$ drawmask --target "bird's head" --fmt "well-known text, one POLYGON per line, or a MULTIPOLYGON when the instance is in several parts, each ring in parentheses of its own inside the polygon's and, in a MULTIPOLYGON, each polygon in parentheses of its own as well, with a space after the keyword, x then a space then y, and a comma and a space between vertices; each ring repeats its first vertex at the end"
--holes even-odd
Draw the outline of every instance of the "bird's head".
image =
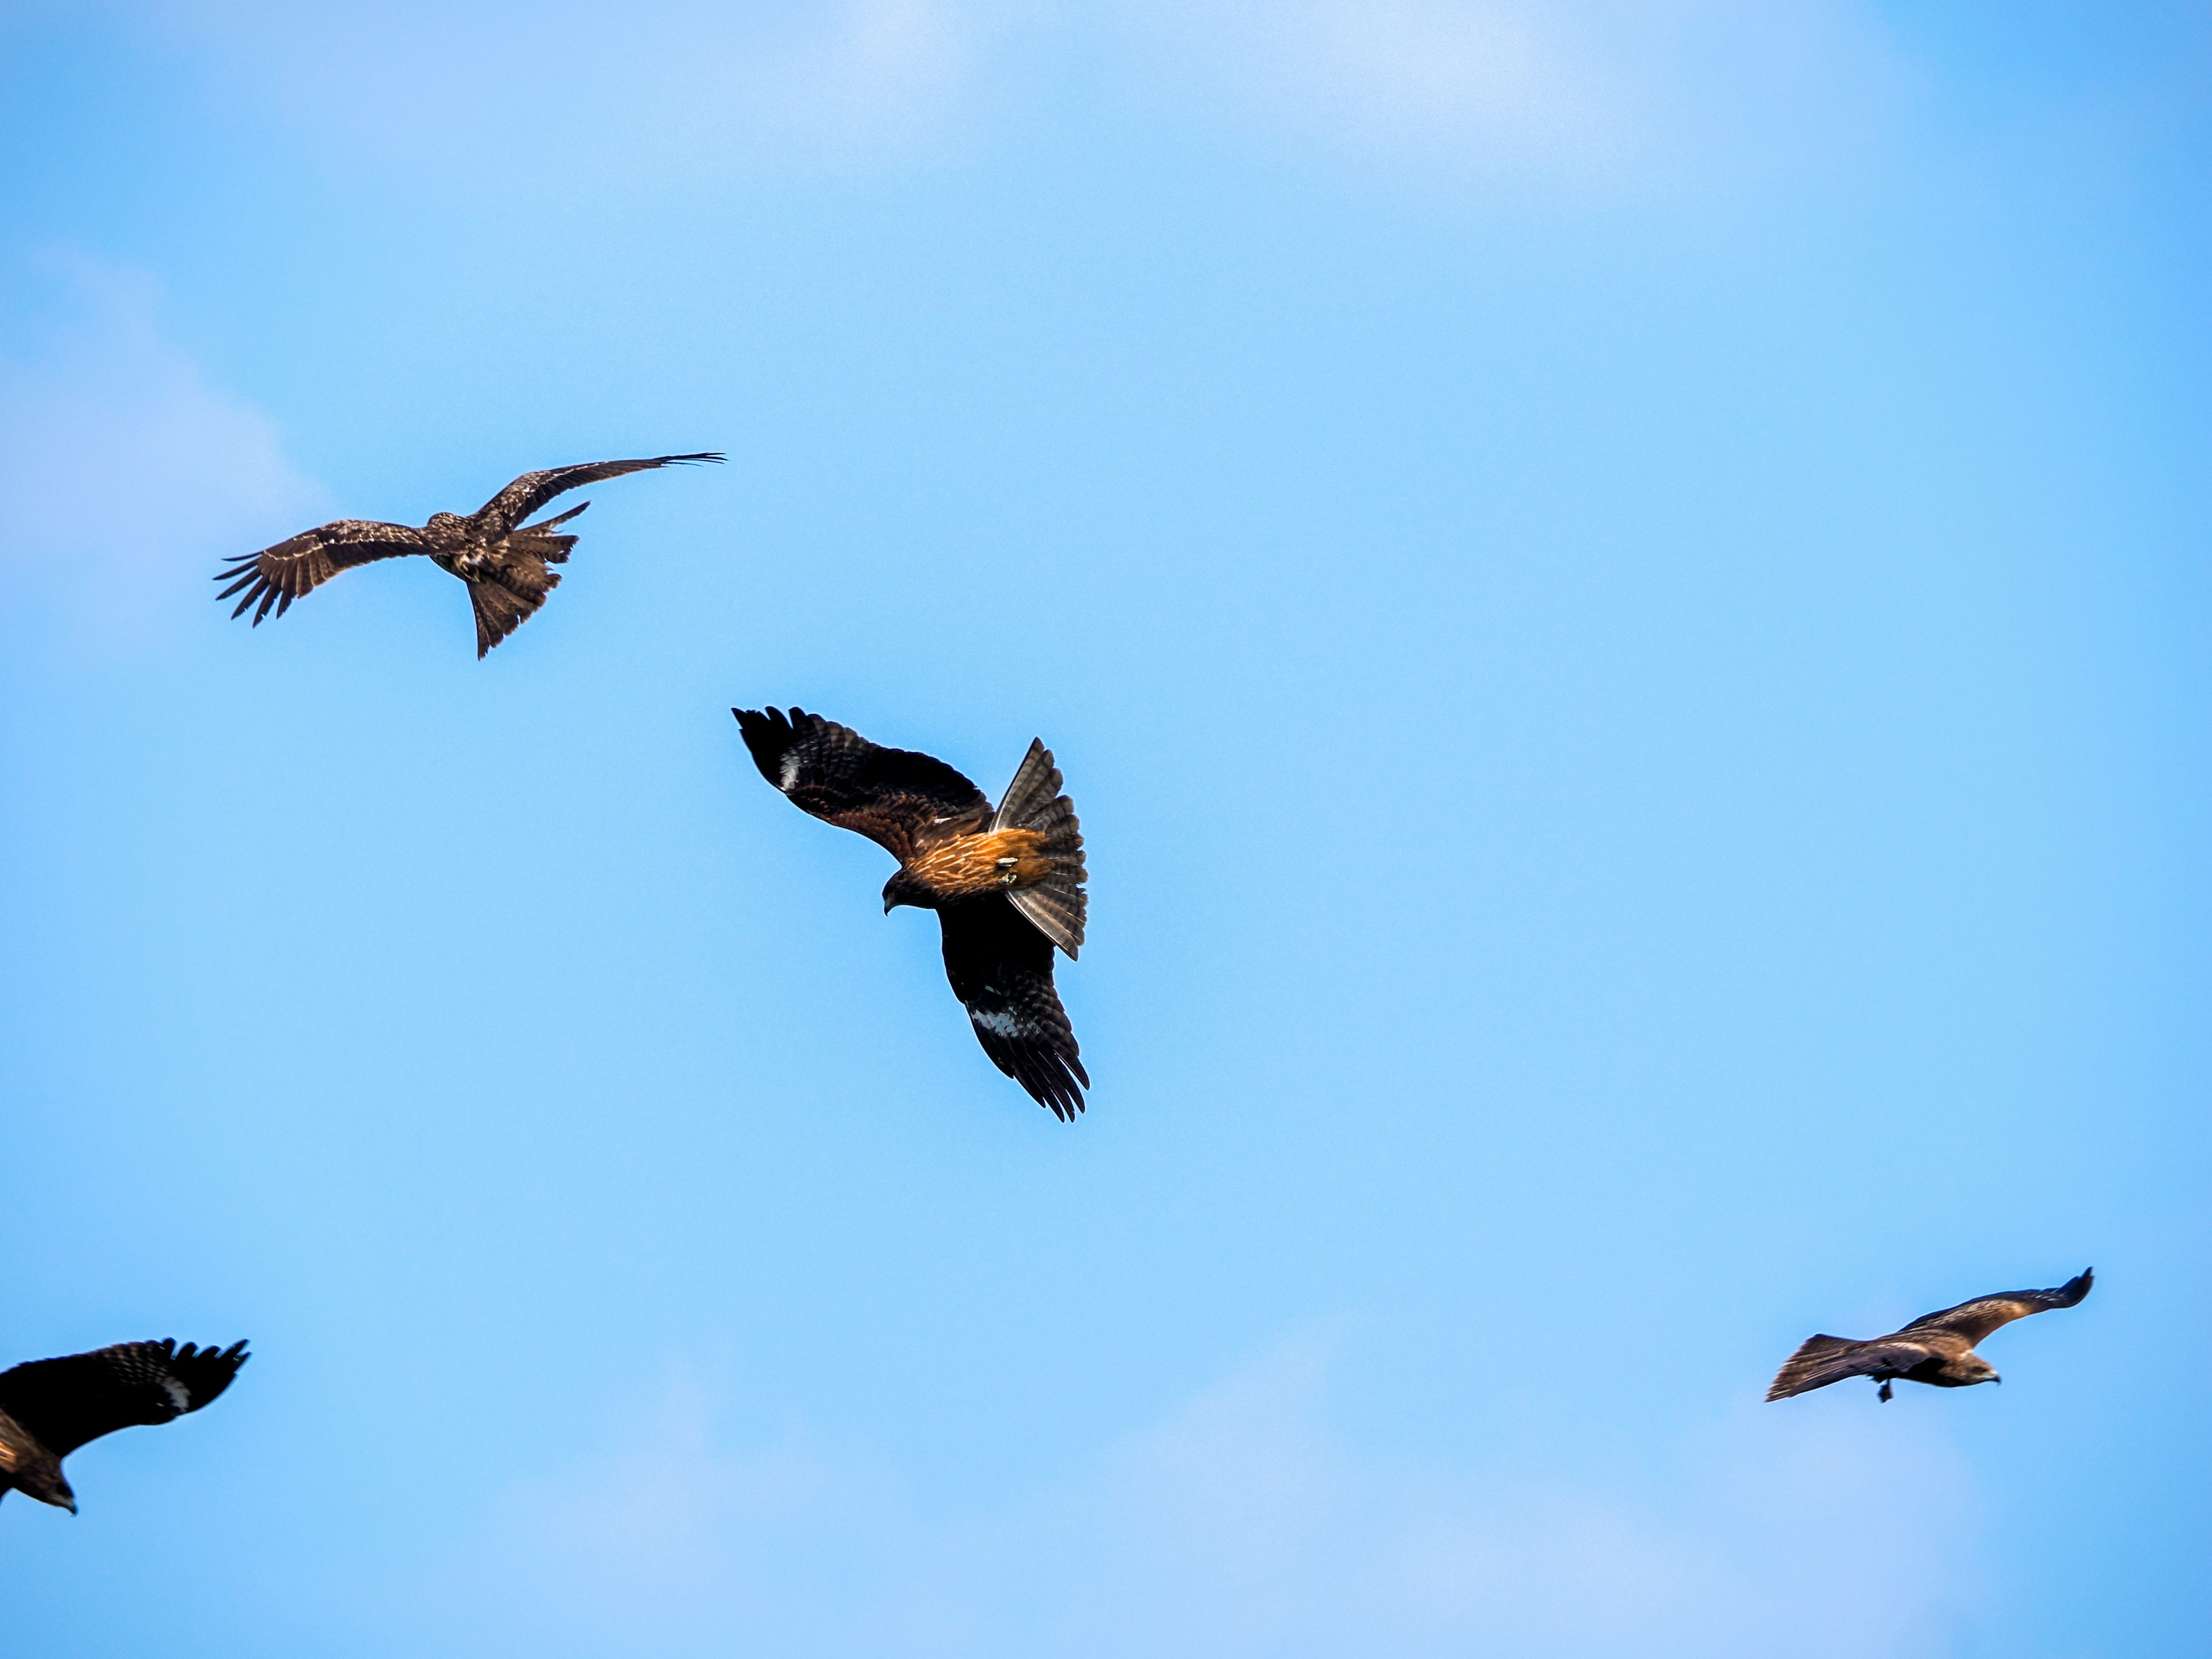
POLYGON ((1969 1353, 1958 1362, 1958 1369, 1964 1373, 1966 1382, 1970 1385, 1989 1382, 2001 1383, 2002 1378, 1991 1364, 1978 1354, 1969 1353))
POLYGON ((442 511, 432 514, 424 528, 434 532, 458 534, 465 530, 466 521, 458 515, 449 512, 442 511))
POLYGON ((884 912, 887 915, 891 910, 902 905, 929 908, 930 892, 928 889, 902 868, 887 881, 883 890, 884 912))
POLYGON ((15 1488, 44 1503, 76 1513, 77 1507, 73 1491, 62 1473, 58 1458, 49 1456, 27 1460, 9 1475, 15 1488))

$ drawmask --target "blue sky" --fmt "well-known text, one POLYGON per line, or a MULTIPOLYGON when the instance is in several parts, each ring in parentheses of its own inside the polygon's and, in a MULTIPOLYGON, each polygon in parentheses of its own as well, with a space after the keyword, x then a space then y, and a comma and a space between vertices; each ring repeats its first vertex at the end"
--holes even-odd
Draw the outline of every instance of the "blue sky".
POLYGON ((82 1516, 0 1505, 0 1585, 24 1651, 69 1656, 1181 1655, 2187 1656, 2206 1649, 2208 896, 2208 24, 2194 6, 1285 0, 884 0, 740 6, 15 4, 0 33, 0 1091, 8 1136, 0 1335, 23 1358, 147 1335, 254 1341, 258 1357, 216 1409, 78 1454, 82 1516), (878 913, 884 855, 792 811, 751 770, 728 707, 805 704, 1000 787, 1033 735, 1058 752, 1091 849, 1091 942, 1059 979, 1097 1087, 1064 1128, 989 1067, 943 983, 930 918, 878 913), (601 486, 560 594, 483 664, 452 580, 419 561, 352 574, 256 632, 211 602, 216 565, 320 519, 465 510, 531 466, 707 447, 730 465, 601 486), (2094 1297, 1991 1340, 2004 1388, 1759 1399, 1795 1344, 2094 1266, 2094 1297))

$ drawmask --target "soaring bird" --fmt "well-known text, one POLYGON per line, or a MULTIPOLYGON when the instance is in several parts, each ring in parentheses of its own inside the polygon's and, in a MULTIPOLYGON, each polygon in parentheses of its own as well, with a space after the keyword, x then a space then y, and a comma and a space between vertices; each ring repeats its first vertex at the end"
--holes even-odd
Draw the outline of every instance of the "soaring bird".
POLYGON ((925 754, 878 746, 842 726, 794 708, 788 712, 732 710, 762 775, 806 812, 875 840, 900 861, 883 891, 885 913, 902 904, 936 910, 940 918, 946 974, 988 1058, 1064 1122, 1083 1109, 1090 1082, 1053 979, 1054 946, 1075 959, 1085 933, 1087 872, 1078 820, 1050 752, 1035 740, 995 810, 974 782, 948 764, 925 754))
POLYGON ((579 538, 555 531, 585 510, 588 501, 532 525, 523 521, 562 494, 598 482, 674 464, 720 462, 719 452, 577 465, 528 473, 518 477, 469 518, 438 512, 420 529, 390 523, 340 520, 301 533, 265 550, 234 559, 214 580, 228 584, 217 597, 223 600, 243 590, 233 618, 257 605, 252 623, 257 628, 273 606, 279 617, 298 599, 344 569, 391 557, 422 553, 467 585, 474 611, 479 659, 534 614, 562 578, 548 566, 565 562, 579 538))
POLYGON ((130 1425, 162 1424, 207 1405, 225 1391, 249 1356, 243 1340, 225 1350, 165 1340, 128 1343, 76 1355, 21 1364, 0 1375, 0 1496, 12 1487, 45 1503, 76 1512, 76 1497, 60 1467, 63 1459, 91 1440, 130 1425))
POLYGON ((1778 1372, 1765 1397, 1769 1401, 1798 1395, 1853 1376, 1868 1376, 1879 1382, 1878 1399, 1892 1399, 1892 1381, 1900 1379, 1951 1389, 2002 1380, 1993 1367, 1973 1351, 1977 1344, 2011 1321, 2046 1310, 2075 1306, 2088 1294, 2094 1281, 2093 1270, 2087 1270, 2057 1288, 2014 1291, 1987 1296, 1922 1316, 1890 1335, 1862 1341, 1819 1334, 1807 1340, 1778 1372))

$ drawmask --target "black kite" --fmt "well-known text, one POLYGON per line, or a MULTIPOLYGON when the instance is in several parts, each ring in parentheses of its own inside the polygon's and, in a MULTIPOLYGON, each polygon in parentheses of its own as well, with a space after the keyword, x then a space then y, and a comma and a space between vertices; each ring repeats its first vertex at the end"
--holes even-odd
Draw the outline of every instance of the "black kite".
POLYGON ((548 566, 565 562, 578 537, 554 532, 586 509, 588 501, 532 525, 522 521, 566 491, 633 472, 675 464, 722 461, 720 453, 702 453, 580 465, 529 473, 514 480, 471 517, 434 513, 422 529, 374 521, 335 520, 260 551, 234 559, 214 580, 228 583, 218 599, 244 591, 232 617, 258 604, 252 623, 257 628, 273 606, 279 617, 297 599, 343 570, 386 558, 421 553, 467 585, 474 610, 479 659, 533 615, 562 578, 548 566))
POLYGON ((1991 1365, 1972 1351, 1978 1343, 2009 1322, 2042 1311, 2075 1306, 2087 1296, 2094 1279, 2092 1269, 2054 1289, 2015 1291, 1984 1297, 1923 1316, 1890 1335, 1862 1341, 1818 1334, 1806 1340, 1779 1371, 1765 1395, 1769 1401, 1798 1395, 1853 1376, 1867 1376, 1879 1382, 1878 1399, 1886 1401, 1892 1397, 1891 1382, 1899 1379, 1951 1389, 2002 1380, 1991 1365))
POLYGON ((935 909, 940 917, 946 975, 989 1059, 1063 1121, 1083 1110, 1089 1080, 1053 979, 1054 946, 1075 959, 1085 933, 1087 872, 1078 820, 1050 752, 1035 740, 996 810, 975 784, 949 765, 924 754, 878 746, 842 726, 793 708, 789 713, 733 709, 745 742, 762 775, 808 813, 864 835, 891 853, 901 866, 883 889, 885 912, 902 904, 935 909))

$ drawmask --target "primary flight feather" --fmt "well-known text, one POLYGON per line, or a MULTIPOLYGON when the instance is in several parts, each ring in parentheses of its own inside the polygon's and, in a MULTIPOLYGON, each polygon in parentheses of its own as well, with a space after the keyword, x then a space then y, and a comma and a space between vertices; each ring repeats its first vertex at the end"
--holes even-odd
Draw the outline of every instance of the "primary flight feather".
POLYGON ((940 919, 946 975, 989 1059, 1063 1121, 1082 1111, 1090 1082, 1052 976, 1055 946, 1074 959, 1084 939, 1087 872, 1079 823, 1049 750, 1035 740, 996 809, 974 782, 951 767, 927 755, 879 746, 817 714, 732 709, 751 756, 764 777, 806 812, 873 839, 901 863, 884 890, 885 912, 903 904, 936 910, 940 919))
POLYGON ((587 501, 533 525, 524 520, 562 494, 594 483, 672 465, 722 461, 718 452, 576 465, 524 474, 467 518, 448 513, 434 514, 422 528, 352 519, 332 521, 260 551, 234 559, 214 580, 228 584, 217 598, 243 593, 232 614, 234 620, 252 606, 256 628, 273 611, 280 617, 294 601, 345 569, 388 558, 422 553, 468 586, 475 617, 479 659, 533 615, 561 579, 549 566, 566 562, 578 538, 556 530, 590 505, 587 501))
POLYGON ((21 1364, 0 1375, 0 1496, 11 1488, 75 1514, 76 1497, 62 1471, 61 1461, 88 1442, 127 1426, 162 1424, 204 1407, 223 1393, 250 1356, 243 1340, 225 1350, 169 1340, 120 1344, 94 1352, 21 1364))

